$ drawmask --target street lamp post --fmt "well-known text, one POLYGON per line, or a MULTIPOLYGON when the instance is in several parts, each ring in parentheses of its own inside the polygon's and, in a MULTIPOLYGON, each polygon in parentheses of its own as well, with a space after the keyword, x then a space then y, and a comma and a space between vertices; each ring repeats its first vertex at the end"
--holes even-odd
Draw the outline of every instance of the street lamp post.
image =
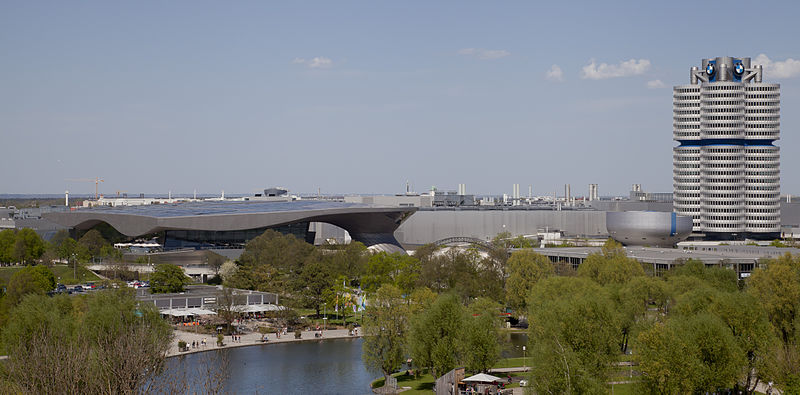
POLYGON ((327 303, 324 303, 324 307, 323 322, 323 332, 326 328, 326 322, 327 318, 326 309, 327 303))
POLYGON ((523 368, 527 367, 526 360, 526 346, 524 345, 522 346, 523 354, 523 368))

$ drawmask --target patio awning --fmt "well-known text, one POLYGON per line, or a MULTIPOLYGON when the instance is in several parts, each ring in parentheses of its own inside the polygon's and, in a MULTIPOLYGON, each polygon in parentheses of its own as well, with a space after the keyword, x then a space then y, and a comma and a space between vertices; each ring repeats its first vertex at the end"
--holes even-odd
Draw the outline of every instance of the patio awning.
POLYGON ((273 311, 284 310, 285 308, 284 306, 280 306, 273 304, 255 304, 253 305, 248 305, 243 308, 240 312, 247 313, 253 313, 260 312, 273 311))
POLYGON ((194 313, 196 313, 193 315, 216 315, 217 313, 211 310, 200 308, 191 308, 187 310, 189 310, 194 313))
POLYGON ((464 382, 490 383, 492 383, 504 380, 500 378, 495 376, 481 373, 461 380, 464 382))
POLYGON ((178 308, 174 309, 169 309, 161 310, 160 314, 173 316, 174 317, 181 317, 203 315, 216 315, 216 313, 210 310, 199 308, 178 308))

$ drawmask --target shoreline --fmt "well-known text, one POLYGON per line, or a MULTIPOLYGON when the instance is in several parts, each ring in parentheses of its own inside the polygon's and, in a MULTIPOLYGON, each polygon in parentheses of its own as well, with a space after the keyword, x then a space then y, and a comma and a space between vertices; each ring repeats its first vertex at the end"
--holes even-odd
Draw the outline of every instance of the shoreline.
POLYGON ((167 358, 203 352, 241 347, 258 346, 264 346, 277 343, 293 343, 337 339, 360 338, 361 334, 353 335, 349 335, 349 330, 343 329, 323 330, 323 337, 314 337, 315 331, 303 331, 300 339, 294 339, 294 331, 278 338, 275 333, 271 333, 264 336, 269 340, 266 342, 261 342, 261 333, 252 333, 241 335, 241 340, 238 342, 233 342, 230 336, 225 336, 224 346, 220 347, 216 345, 216 335, 201 334, 175 329, 173 338, 166 354, 167 358), (186 341, 188 346, 188 351, 178 351, 178 340, 186 341), (203 338, 207 339, 205 347, 201 346, 191 348, 192 340, 200 344, 203 338))

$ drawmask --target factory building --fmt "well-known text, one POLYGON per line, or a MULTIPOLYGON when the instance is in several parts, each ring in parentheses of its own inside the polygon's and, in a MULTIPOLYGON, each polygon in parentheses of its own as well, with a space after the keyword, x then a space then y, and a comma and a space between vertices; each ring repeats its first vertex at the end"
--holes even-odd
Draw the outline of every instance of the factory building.
POLYGON ((678 144, 673 151, 674 209, 677 214, 693 217, 693 232, 709 240, 744 239, 772 239, 781 235, 779 148, 773 144, 779 137, 780 85, 763 82, 763 69, 761 65, 751 65, 750 58, 719 57, 702 60, 702 67, 691 67, 690 84, 675 86, 673 92, 673 138, 678 144))

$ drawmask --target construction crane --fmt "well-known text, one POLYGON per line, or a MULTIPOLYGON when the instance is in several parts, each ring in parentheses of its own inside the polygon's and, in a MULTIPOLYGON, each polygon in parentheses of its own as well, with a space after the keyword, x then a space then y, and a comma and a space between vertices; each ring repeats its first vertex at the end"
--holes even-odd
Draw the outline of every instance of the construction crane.
POLYGON ((93 178, 95 179, 80 178, 74 179, 66 179, 66 181, 77 182, 94 182, 95 184, 95 200, 98 200, 99 194, 99 183, 104 182, 104 180, 98 177, 93 178))

